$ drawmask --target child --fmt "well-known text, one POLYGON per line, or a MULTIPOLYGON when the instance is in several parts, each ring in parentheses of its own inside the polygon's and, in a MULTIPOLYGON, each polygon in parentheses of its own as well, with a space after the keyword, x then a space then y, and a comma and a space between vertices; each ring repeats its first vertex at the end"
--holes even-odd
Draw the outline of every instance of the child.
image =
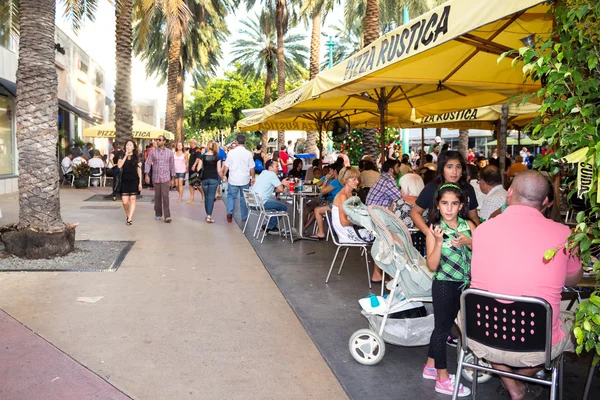
POLYGON ((314 167, 313 170, 313 179, 312 183, 315 184, 317 184, 321 179, 323 175, 323 173, 321 169, 317 167, 314 167))
MULTIPOLYGON (((475 225, 468 219, 468 211, 465 206, 467 201, 466 194, 458 185, 451 183, 440 185, 435 196, 435 208, 431 210, 429 219, 430 225, 426 240, 428 268, 434 272, 432 292, 435 326, 431 336, 427 362, 423 369, 422 378, 436 380, 435 391, 443 394, 452 395, 456 378, 448 373, 446 365, 446 342, 460 307, 460 297, 463 290, 470 280, 470 271, 472 235, 475 225)), ((458 393, 458 397, 463 397, 471 395, 469 389, 460 384, 458 393)))

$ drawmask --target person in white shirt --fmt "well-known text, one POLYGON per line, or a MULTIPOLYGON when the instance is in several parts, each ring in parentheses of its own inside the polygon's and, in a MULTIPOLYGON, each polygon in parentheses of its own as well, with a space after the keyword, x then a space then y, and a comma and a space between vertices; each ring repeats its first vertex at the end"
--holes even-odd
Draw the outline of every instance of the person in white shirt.
POLYGON ((481 190, 486 196, 481 208, 479 215, 481 220, 484 221, 488 220, 492 214, 503 206, 506 202, 507 196, 507 192, 502 186, 502 177, 499 169, 495 166, 490 165, 481 170, 479 176, 479 185, 481 190))
POLYGON ((292 140, 289 140, 287 143, 287 154, 291 157, 289 158, 293 159, 295 154, 293 143, 292 140))
POLYGON ((92 184, 95 186, 100 184, 101 179, 100 177, 104 174, 105 168, 105 164, 99 151, 95 149, 91 151, 92 158, 88 161, 88 165, 90 169, 90 174, 92 178, 92 184))
POLYGON ((72 152, 68 152, 61 162, 61 164, 63 175, 72 174, 73 158, 72 152))
POLYGON ((240 212, 242 221, 246 220, 248 216, 248 210, 243 195, 243 190, 249 188, 250 184, 254 184, 254 178, 255 174, 254 167, 255 165, 252 153, 245 148, 246 137, 243 135, 237 135, 237 145, 234 149, 230 150, 225 161, 222 175, 225 176, 229 170, 228 186, 228 190, 226 202, 227 214, 227 221, 232 222, 236 199, 239 194, 240 198, 240 212))
MULTIPOLYGON (((268 160, 265 165, 265 170, 257 177, 252 189, 253 192, 259 195, 260 199, 263 203, 266 210, 287 211, 287 206, 274 200, 270 199, 273 192, 284 192, 284 187, 289 185, 289 181, 284 178, 281 182, 277 176, 279 168, 278 161, 268 160)), ((277 218, 271 218, 266 229, 268 234, 278 234, 279 232, 277 225, 277 218)))

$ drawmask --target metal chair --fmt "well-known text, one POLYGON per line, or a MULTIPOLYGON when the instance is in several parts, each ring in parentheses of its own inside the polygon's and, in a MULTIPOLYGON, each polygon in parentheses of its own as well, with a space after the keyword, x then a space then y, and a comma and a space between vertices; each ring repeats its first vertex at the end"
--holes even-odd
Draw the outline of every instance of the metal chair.
POLYGON ((61 171, 63 176, 62 183, 64 185, 66 180, 68 183, 70 180, 70 185, 73 186, 74 184, 74 175, 72 171, 71 172, 67 172, 67 170, 61 165, 61 171))
POLYGON ((262 216, 260 206, 253 191, 250 189, 244 189, 243 192, 244 199, 246 203, 249 213, 243 228, 243 232, 244 234, 248 224, 251 215, 255 215, 258 217, 257 222, 254 233, 253 232, 253 237, 256 237, 259 227, 259 222, 262 216))
MULTIPOLYGON (((341 243, 339 237, 333 226, 331 213, 329 210, 325 215, 327 222, 329 232, 333 242, 337 247, 335 255, 330 267, 325 283, 327 284, 336 261, 340 250, 345 249, 344 255, 337 274, 340 275, 349 249, 352 247, 362 249, 361 256, 364 256, 366 265, 368 282, 369 288, 372 288, 369 266, 368 255, 368 250, 370 243, 341 243)), ((382 288, 384 286, 382 282, 382 288)))
POLYGON ((427 256, 426 245, 426 236, 418 229, 409 229, 411 236, 413 247, 419 251, 419 253, 425 257, 427 256))
MULTIPOLYGON (((263 222, 267 227, 271 218, 277 218, 280 234, 283 232, 284 236, 289 235, 290 240, 293 245, 293 236, 292 229, 289 216, 287 211, 283 211, 269 210, 265 209, 264 204, 262 200, 259 195, 253 192, 253 196, 258 204, 261 214, 257 223, 257 229, 261 229, 263 222)), ((261 243, 263 243, 266 232, 266 227, 262 235, 261 239, 261 243)))
MULTIPOLYGON (((562 388, 563 354, 558 355, 553 361, 551 357, 552 345, 552 309, 549 303, 543 299, 535 297, 513 296, 499 294, 477 289, 467 289, 461 296, 461 306, 462 344, 458 362, 457 377, 461 376, 463 368, 471 368, 478 371, 484 371, 519 380, 550 386, 550 399, 557 399, 557 393, 562 400, 562 388), (550 380, 503 371, 478 364, 478 358, 473 354, 474 363, 464 362, 466 354, 469 350, 469 340, 477 341, 483 345, 503 351, 518 352, 545 352, 545 368, 552 371, 552 376, 550 380)), ((478 380, 474 379, 472 383, 472 395, 475 400, 478 380)), ((457 398, 459 385, 455 385, 453 400, 457 398)))

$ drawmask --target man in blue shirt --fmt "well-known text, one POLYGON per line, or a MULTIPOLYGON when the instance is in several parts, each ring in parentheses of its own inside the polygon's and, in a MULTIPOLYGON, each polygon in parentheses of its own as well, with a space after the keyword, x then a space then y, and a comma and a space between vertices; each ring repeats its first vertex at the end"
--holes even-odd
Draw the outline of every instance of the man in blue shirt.
MULTIPOLYGON (((222 163, 224 163, 227 157, 227 154, 225 150, 221 147, 220 142, 216 141, 219 147, 218 154, 217 154, 221 160, 222 163)), ((217 188, 217 192, 216 199, 220 200, 221 199, 222 199, 221 193, 222 193, 220 180, 217 188)))
MULTIPOLYGON (((286 205, 270 199, 273 192, 284 192, 284 187, 289 185, 289 181, 286 179, 280 181, 277 175, 279 166, 277 161, 267 160, 265 167, 266 169, 258 176, 251 190, 258 195, 263 203, 266 210, 287 211, 287 207, 286 205)), ((278 235, 279 231, 277 227, 277 218, 271 218, 266 229, 268 234, 278 235)))

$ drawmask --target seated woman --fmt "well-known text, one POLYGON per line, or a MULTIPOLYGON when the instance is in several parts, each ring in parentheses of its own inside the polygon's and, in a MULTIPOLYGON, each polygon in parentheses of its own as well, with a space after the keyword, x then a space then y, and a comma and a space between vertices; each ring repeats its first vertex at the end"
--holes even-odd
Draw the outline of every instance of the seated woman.
MULTIPOLYGON (((400 177, 400 188, 402 197, 391 204, 391 211, 410 229, 418 229, 411 218, 410 215, 418 197, 424 187, 423 179, 417 174, 408 174, 400 177)), ((427 224, 427 218, 428 210, 425 210, 423 214, 423 218, 427 224)))
POLYGON ((293 162, 292 168, 289 172, 288 174, 288 178, 295 178, 302 179, 302 178, 304 174, 303 167, 303 163, 302 159, 296 158, 293 162))
POLYGON ((348 219, 346 214, 343 209, 343 203, 350 198, 358 187, 360 174, 358 170, 352 167, 344 167, 340 173, 338 178, 343 187, 334 199, 331 212, 332 218, 332 227, 338 236, 341 243, 365 243, 373 240, 372 234, 365 229, 355 229, 354 225, 348 219))

